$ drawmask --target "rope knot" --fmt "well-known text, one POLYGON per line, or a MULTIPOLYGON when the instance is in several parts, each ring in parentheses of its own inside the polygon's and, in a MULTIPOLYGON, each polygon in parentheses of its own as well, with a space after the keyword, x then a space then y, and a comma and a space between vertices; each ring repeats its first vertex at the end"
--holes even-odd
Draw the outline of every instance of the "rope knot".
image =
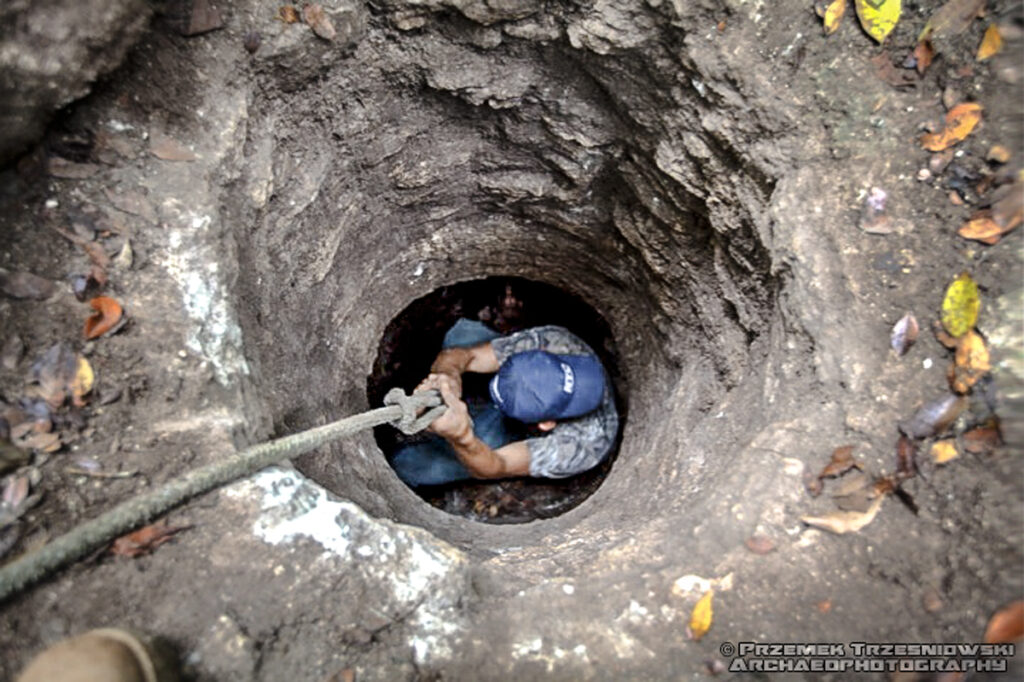
POLYGON ((389 406, 396 405, 400 407, 402 412, 401 416, 392 423, 404 434, 411 435, 422 431, 445 412, 447 408, 437 390, 422 391, 408 395, 400 388, 391 388, 384 398, 384 404, 389 406), (418 413, 425 408, 427 408, 423 415, 418 413))

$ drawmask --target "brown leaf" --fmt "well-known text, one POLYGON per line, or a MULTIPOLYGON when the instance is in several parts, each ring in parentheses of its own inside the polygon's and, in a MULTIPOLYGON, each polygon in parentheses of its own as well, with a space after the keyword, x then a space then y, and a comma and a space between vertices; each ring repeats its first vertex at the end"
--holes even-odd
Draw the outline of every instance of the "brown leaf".
POLYGON ((1024 181, 1019 179, 1012 184, 1001 188, 994 195, 995 200, 992 206, 992 219, 1003 228, 1004 233, 1008 232, 1024 222, 1024 181))
POLYGON ((913 54, 916 64, 916 69, 919 75, 923 75, 934 59, 934 49, 929 41, 926 40, 918 42, 914 50, 913 54))
POLYGON ((50 176, 65 179, 83 179, 91 177, 100 171, 100 167, 94 164, 84 163, 77 163, 57 156, 48 158, 47 165, 47 172, 50 176))
POLYGON ((169 137, 155 132, 150 134, 150 150, 153 155, 162 160, 180 162, 187 162, 194 161, 197 157, 193 151, 169 137))
POLYGON ((982 118, 982 105, 975 103, 959 103, 947 112, 944 129, 938 132, 924 135, 920 139, 922 146, 931 151, 941 151, 963 140, 971 133, 982 118))
POLYGON ((991 370, 990 355, 983 339, 973 330, 958 339, 954 363, 950 370, 949 375, 950 384, 954 391, 961 394, 965 393, 986 374, 991 370))
POLYGON ((915 316, 908 311, 893 327, 890 340, 891 346, 898 356, 904 355, 909 348, 917 339, 919 332, 919 326, 915 316))
POLYGON ((852 455, 854 446, 848 445, 834 449, 830 461, 818 476, 818 479, 838 476, 852 468, 857 467, 859 468, 852 455))
POLYGON ((0 495, 0 504, 10 509, 14 509, 21 505, 27 499, 30 488, 29 476, 11 476, 6 481, 6 483, 0 495))
POLYGON ((90 305, 96 312, 86 320, 84 330, 85 339, 92 339, 100 337, 116 327, 123 317, 123 309, 117 301, 109 297, 100 296, 90 300, 90 305))
POLYGON ((978 61, 983 61, 989 59, 1000 51, 1003 46, 1003 41, 999 30, 996 24, 990 24, 987 29, 979 46, 976 57, 978 61))
POLYGON ((991 618, 986 628, 984 639, 985 643, 991 644, 1012 643, 1024 640, 1024 600, 1017 600, 997 611, 991 618))
POLYGON ((285 5, 278 8, 278 19, 287 24, 296 23, 300 21, 300 19, 297 8, 293 5, 285 5))
POLYGON ((998 429, 995 425, 987 425, 978 427, 964 433, 963 436, 964 447, 966 451, 975 454, 989 454, 1003 442, 998 429))
POLYGON ((134 558, 150 553, 162 544, 171 540, 173 535, 181 531, 191 528, 191 526, 171 527, 166 518, 159 522, 150 525, 116 539, 111 546, 110 552, 116 555, 134 558))
POLYGON ((41 300, 48 298, 55 292, 56 288, 52 281, 28 272, 19 271, 11 272, 0 270, 0 291, 13 298, 41 300))
POLYGON ((936 37, 947 37, 956 35, 966 30, 974 19, 983 10, 986 0, 950 0, 933 13, 919 37, 918 41, 936 37))
POLYGON ((747 538, 744 543, 748 550, 757 555, 765 555, 775 550, 775 543, 769 538, 765 536, 756 534, 747 538))
POLYGON ((911 438, 924 438, 940 434, 948 428, 967 407, 967 399, 962 396, 947 394, 925 404, 908 420, 899 425, 901 432, 911 438))
POLYGON ((333 41, 336 36, 336 31, 332 22, 325 12, 322 6, 318 4, 305 4, 302 9, 302 17, 306 24, 310 26, 316 35, 328 41, 333 41))
POLYGON ((33 433, 23 438, 18 440, 18 445, 26 449, 50 453, 55 452, 62 447, 62 443, 58 433, 33 433))
POLYGON ((896 478, 901 481, 914 476, 917 469, 915 459, 916 458, 917 446, 912 440, 901 434, 897 442, 897 463, 896 478))
POLYGON ((833 501, 840 510, 863 512, 868 510, 875 497, 879 494, 874 488, 872 479, 860 471, 843 477, 838 487, 832 496, 833 501))
POLYGON ((876 517, 885 496, 878 496, 866 512, 846 511, 835 511, 821 517, 805 516, 800 519, 805 523, 838 534, 843 534, 858 531, 870 523, 876 517))

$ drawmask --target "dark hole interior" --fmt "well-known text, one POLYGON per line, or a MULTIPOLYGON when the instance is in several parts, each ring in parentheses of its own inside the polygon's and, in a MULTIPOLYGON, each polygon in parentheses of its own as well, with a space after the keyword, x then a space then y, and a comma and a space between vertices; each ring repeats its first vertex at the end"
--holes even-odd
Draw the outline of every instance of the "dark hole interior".
MULTIPOLYGON (((414 489, 425 501, 452 514, 488 523, 520 523, 557 516, 580 504, 595 491, 613 466, 626 417, 626 385, 619 371, 617 352, 608 324, 600 314, 580 298, 551 285, 513 277, 492 277, 444 286, 413 302, 389 323, 383 335, 367 388, 370 404, 380 404, 386 391, 397 385, 410 392, 426 376, 447 331, 459 318, 477 319, 504 335, 536 326, 554 324, 564 326, 589 344, 598 353, 613 382, 620 419, 619 437, 611 453, 598 467, 568 479, 521 478, 492 481, 468 481, 414 489)), ((389 459, 404 440, 399 431, 387 426, 375 429, 376 442, 389 459)), ((488 376, 464 375, 464 396, 486 398, 488 376)))

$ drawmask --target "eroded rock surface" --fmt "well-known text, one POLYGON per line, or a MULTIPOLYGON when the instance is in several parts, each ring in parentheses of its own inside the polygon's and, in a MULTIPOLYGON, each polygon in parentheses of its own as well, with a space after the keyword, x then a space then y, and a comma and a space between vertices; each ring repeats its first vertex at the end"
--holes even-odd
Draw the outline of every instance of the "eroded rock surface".
POLYGON ((41 2, 29 0, 13 0, 0 7, 0 127, 4 132, 0 139, 0 163, 5 163, 40 137, 54 112, 87 94, 95 80, 120 65, 125 55, 147 27, 153 11, 152 6, 143 0, 92 0, 84 1, 48 0, 41 2))

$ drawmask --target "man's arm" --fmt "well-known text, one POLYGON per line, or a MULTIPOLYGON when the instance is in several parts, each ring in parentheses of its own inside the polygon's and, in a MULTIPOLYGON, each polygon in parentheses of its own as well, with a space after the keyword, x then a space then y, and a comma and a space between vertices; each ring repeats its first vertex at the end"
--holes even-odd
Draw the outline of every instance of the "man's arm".
POLYGON ((490 342, 467 348, 451 348, 442 350, 436 358, 430 369, 431 374, 442 374, 450 377, 455 381, 457 388, 457 395, 461 397, 461 375, 466 372, 483 373, 490 373, 497 372, 500 365, 490 342))
POLYGON ((515 442, 496 449, 491 448, 473 433, 471 421, 466 404, 455 394, 453 382, 446 375, 440 375, 435 382, 448 408, 446 412, 430 425, 429 430, 446 439, 451 445, 457 456, 475 478, 496 478, 525 475, 529 475, 530 453, 525 441, 515 442))

